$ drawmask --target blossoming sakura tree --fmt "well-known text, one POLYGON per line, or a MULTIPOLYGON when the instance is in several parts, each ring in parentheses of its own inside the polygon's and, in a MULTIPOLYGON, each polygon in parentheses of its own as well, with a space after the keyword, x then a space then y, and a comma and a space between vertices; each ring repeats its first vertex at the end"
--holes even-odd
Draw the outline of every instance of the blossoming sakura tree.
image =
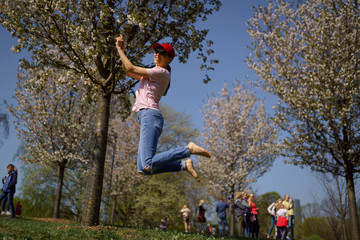
POLYGON ((294 6, 285 1, 272 1, 265 7, 256 7, 254 17, 248 21, 248 31, 252 39, 252 54, 248 59, 248 66, 255 71, 261 81, 263 88, 279 97, 279 103, 276 108, 277 113, 275 121, 288 134, 283 142, 285 153, 291 163, 297 165, 310 166, 313 170, 328 173, 345 178, 347 191, 352 239, 360 240, 359 222, 356 199, 354 180, 360 173, 360 73, 360 32, 359 0, 310 0, 294 6))

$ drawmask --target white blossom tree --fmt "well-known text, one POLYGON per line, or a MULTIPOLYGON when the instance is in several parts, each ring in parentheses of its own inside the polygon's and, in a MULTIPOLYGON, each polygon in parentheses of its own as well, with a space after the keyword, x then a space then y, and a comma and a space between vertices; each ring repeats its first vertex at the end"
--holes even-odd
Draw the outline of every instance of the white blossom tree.
POLYGON ((328 172, 345 178, 348 197, 351 231, 353 240, 360 240, 359 222, 354 182, 360 171, 360 46, 360 23, 359 4, 358 0, 308 0, 295 7, 285 1, 274 1, 265 6, 256 6, 254 17, 248 21, 248 31, 252 39, 251 47, 253 52, 248 59, 248 66, 256 72, 265 90, 278 96, 280 101, 276 108, 277 115, 276 120, 277 124, 288 133, 283 143, 289 161, 296 165, 309 166, 315 171, 328 172))
POLYGON ((17 102, 17 106, 9 106, 9 110, 14 115, 18 135, 23 143, 24 152, 18 157, 24 162, 44 165, 49 166, 58 172, 58 182, 54 207, 54 218, 59 218, 60 214, 60 206, 65 170, 67 168, 85 171, 88 170, 81 166, 89 166, 89 155, 93 147, 94 118, 92 113, 96 110, 94 102, 90 101, 91 97, 86 86, 82 86, 77 76, 69 75, 67 71, 60 71, 53 68, 33 69, 31 68, 27 71, 23 71, 19 74, 15 96, 17 102))
MULTIPOLYGON (((171 41, 175 48, 179 61, 185 63, 191 52, 198 51, 199 56, 203 61, 200 67, 206 71, 212 69, 211 64, 217 62, 207 56, 213 52, 211 48, 212 42, 206 40, 208 29, 198 29, 195 23, 199 20, 206 20, 207 16, 218 10, 221 5, 220 0, 187 0, 179 1, 157 0, 106 0, 71 0, 67 1, 19 0, 0 0, 0 23, 18 39, 19 44, 13 48, 14 52, 25 49, 30 51, 37 56, 38 64, 53 66, 83 75, 83 80, 89 82, 97 94, 96 128, 94 154, 88 180, 87 194, 82 224, 87 226, 99 224, 99 218, 107 140, 110 104, 112 94, 117 93, 125 94, 132 90, 136 82, 126 78, 125 73, 115 48, 114 39, 121 33, 125 36, 127 56, 135 65, 140 65, 143 59, 151 50, 151 45, 156 42, 163 41, 171 41)), ((204 81, 209 81, 207 74, 204 81)))
MULTIPOLYGON (((224 87, 219 93, 219 96, 213 95, 204 106, 202 110, 204 122, 204 129, 202 135, 204 143, 209 151, 212 155, 211 159, 199 160, 199 168, 202 176, 206 178, 207 182, 207 189, 210 194, 215 197, 222 195, 230 195, 234 196, 235 192, 247 189, 250 183, 254 182, 268 170, 269 170, 278 154, 277 133, 277 129, 268 117, 265 111, 264 102, 259 103, 255 94, 246 89, 237 80, 231 90, 226 89, 226 83, 224 87)), ((231 227, 233 228, 233 217, 231 227)))

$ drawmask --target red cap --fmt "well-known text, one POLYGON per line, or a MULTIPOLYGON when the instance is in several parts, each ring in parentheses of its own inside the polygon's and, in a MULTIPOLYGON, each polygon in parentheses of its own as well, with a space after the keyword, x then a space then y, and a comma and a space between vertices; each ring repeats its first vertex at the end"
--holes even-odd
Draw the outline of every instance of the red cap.
POLYGON ((175 53, 174 49, 170 44, 166 43, 161 44, 159 43, 154 43, 152 46, 152 47, 154 50, 158 48, 162 48, 163 49, 173 58, 175 57, 175 53))

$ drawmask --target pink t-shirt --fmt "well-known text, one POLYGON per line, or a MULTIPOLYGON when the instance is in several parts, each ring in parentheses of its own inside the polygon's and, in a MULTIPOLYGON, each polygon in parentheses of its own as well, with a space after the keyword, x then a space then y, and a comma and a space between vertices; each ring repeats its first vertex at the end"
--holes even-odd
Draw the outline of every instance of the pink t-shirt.
POLYGON ((140 86, 136 92, 136 99, 135 103, 132 108, 132 111, 138 112, 140 109, 145 108, 155 109, 159 110, 159 106, 158 104, 161 98, 164 94, 167 88, 170 81, 170 72, 166 69, 161 67, 155 66, 156 67, 147 70, 148 78, 141 78, 140 82, 140 86))

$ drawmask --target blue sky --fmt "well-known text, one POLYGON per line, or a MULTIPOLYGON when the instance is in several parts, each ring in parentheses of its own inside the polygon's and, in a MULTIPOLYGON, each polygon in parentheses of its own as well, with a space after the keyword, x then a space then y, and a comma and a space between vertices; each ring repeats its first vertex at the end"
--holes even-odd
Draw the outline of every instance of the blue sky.
MULTIPOLYGON (((214 41, 213 48, 215 52, 214 57, 220 61, 215 67, 215 71, 208 72, 213 81, 206 84, 202 82, 205 73, 200 71, 200 62, 194 53, 186 64, 179 64, 176 58, 172 64, 172 78, 171 87, 166 97, 163 97, 161 101, 176 110, 191 115, 195 127, 202 131, 203 119, 200 110, 203 103, 211 94, 216 93, 223 87, 226 81, 229 87, 236 80, 243 82, 256 79, 253 73, 246 68, 245 59, 250 52, 246 47, 250 42, 250 38, 246 30, 246 22, 253 14, 251 7, 253 5, 265 4, 265 0, 225 0, 220 11, 213 14, 200 26, 210 29, 208 38, 214 41)), ((317 182, 309 170, 283 163, 283 159, 277 159, 271 169, 266 173, 254 184, 254 188, 260 194, 276 190, 282 196, 287 193, 294 198, 300 199, 302 205, 311 202, 315 202, 314 193, 319 194, 319 190, 316 190, 317 182)), ((10 51, 11 46, 16 45, 16 39, 11 38, 10 33, 0 27, 0 68, 1 76, 0 101, 6 100, 11 103, 16 85, 16 77, 18 65, 18 59, 24 57, 19 54, 15 54, 10 51)), ((4 176, 6 172, 6 167, 12 160, 19 143, 15 130, 12 125, 9 137, 0 149, 0 176, 4 176)), ((276 102, 276 98, 257 90, 259 99, 265 99, 267 111, 271 114, 271 108, 276 102)), ((19 162, 14 162, 19 165, 19 162)))

